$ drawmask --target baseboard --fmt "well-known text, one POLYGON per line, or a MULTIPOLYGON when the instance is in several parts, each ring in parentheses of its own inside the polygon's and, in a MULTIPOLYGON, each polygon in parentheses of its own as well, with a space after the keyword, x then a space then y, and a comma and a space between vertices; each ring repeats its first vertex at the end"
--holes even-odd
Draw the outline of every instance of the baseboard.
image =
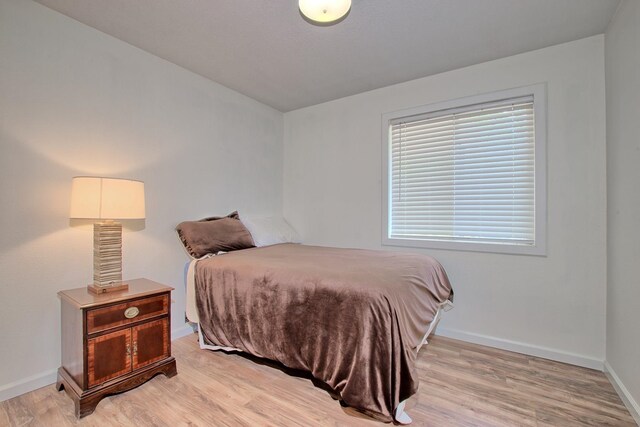
POLYGON ((579 366, 603 371, 604 365, 604 361, 585 356, 545 347, 514 341, 452 329, 442 328, 438 328, 434 334, 468 342, 520 353, 552 360, 579 366))
POLYGON ((57 378, 57 369, 53 370, 47 371, 1 386, 0 387, 0 402, 10 399, 48 385, 55 383, 57 378))
POLYGON ((172 341, 194 333, 194 327, 187 323, 185 323, 182 327, 172 330, 171 335, 172 341))
POLYGON ((611 366, 606 360, 604 363, 604 372, 633 418, 640 427, 640 405, 635 400, 628 390, 624 385, 611 366))
MULTIPOLYGON (((57 369, 44 372, 43 373, 34 375, 24 379, 0 386, 0 402, 11 399, 18 396, 55 383, 57 379, 57 369)), ((186 324, 181 327, 172 331, 172 341, 194 333, 193 327, 188 324, 186 324)))

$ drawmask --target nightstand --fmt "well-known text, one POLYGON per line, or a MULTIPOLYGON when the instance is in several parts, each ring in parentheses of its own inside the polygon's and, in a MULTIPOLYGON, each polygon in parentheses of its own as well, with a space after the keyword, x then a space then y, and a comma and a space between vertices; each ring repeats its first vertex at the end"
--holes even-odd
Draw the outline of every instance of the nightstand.
POLYGON ((145 279, 128 280, 129 290, 98 294, 90 293, 86 287, 62 291, 58 293, 61 300, 62 352, 62 366, 58 369, 57 391, 64 389, 75 403, 75 413, 78 418, 91 414, 101 399, 109 395, 129 390, 140 385, 160 373, 170 377, 177 374, 175 359, 171 356, 170 323, 170 294, 173 288, 145 279))

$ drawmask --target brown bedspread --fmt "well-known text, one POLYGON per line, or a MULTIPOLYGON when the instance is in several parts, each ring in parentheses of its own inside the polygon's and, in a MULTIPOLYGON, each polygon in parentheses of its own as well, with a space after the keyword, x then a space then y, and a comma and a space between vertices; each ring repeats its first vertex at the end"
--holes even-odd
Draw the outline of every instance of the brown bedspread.
POLYGON ((290 368, 305 370, 337 391, 347 405, 379 414, 390 421, 398 404, 417 392, 418 378, 415 368, 416 350, 436 312, 437 305, 453 295, 444 268, 430 256, 394 252, 318 247, 293 244, 279 245, 241 250, 199 261, 195 267, 196 301, 204 344, 236 348, 251 354, 280 362, 290 368))

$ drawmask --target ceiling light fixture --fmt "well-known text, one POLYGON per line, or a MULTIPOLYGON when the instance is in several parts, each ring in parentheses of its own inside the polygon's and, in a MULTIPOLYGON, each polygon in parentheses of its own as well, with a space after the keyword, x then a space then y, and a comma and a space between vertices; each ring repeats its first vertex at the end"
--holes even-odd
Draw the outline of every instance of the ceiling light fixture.
POLYGON ((317 25, 331 25, 340 22, 346 17, 350 10, 351 6, 351 0, 299 0, 299 9, 303 17, 308 21, 317 25))

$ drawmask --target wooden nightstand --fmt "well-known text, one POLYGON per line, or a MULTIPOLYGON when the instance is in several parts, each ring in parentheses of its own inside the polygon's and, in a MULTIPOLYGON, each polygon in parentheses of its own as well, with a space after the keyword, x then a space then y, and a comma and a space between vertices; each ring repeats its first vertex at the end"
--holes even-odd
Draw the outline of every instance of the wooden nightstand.
POLYGON ((102 398, 137 387, 159 373, 171 377, 177 374, 175 359, 171 356, 170 323, 170 294, 173 288, 145 279, 128 280, 129 290, 95 295, 84 288, 60 291, 62 326, 62 366, 58 369, 57 391, 64 389, 75 402, 75 415, 80 418, 92 413, 102 398))

